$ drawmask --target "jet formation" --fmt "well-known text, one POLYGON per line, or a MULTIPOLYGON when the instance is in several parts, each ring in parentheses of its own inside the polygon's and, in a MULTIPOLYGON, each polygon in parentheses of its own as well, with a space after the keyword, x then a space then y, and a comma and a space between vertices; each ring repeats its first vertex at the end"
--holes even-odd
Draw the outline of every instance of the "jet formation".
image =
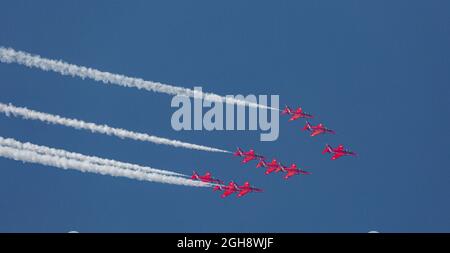
MULTIPOLYGON (((325 127, 323 123, 319 123, 318 125, 314 126, 310 122, 306 120, 306 125, 301 129, 304 131, 308 131, 312 134, 309 135, 312 137, 323 134, 336 134, 335 131, 325 127)), ((327 143, 326 146, 322 153, 324 154, 329 153, 333 154, 330 160, 335 160, 343 156, 356 156, 356 153, 345 149, 341 143, 337 148, 333 148, 327 143)), ((288 121, 293 121, 302 118, 312 119, 314 116, 310 114, 304 112, 300 106, 295 111, 286 105, 284 110, 280 114, 285 114, 292 115, 288 121)))
MULTIPOLYGON (((241 164, 246 164, 254 160, 257 161, 256 168, 265 168, 264 174, 266 175, 282 173, 285 180, 297 175, 311 175, 312 173, 298 167, 296 163, 292 163, 290 166, 286 166, 274 158, 269 162, 266 162, 266 157, 258 153, 253 149, 246 151, 239 147, 237 149, 232 155, 242 158, 241 164)), ((206 172, 203 176, 198 174, 194 171, 191 179, 200 181, 211 184, 213 191, 219 191, 223 192, 221 197, 224 198, 235 193, 238 198, 252 192, 261 192, 264 190, 251 186, 248 181, 241 186, 232 181, 227 184, 220 180, 212 177, 211 172, 206 172)), ((335 160, 343 156, 357 156, 355 152, 345 149, 342 143, 335 148, 326 143, 325 148, 321 153, 326 154, 328 153, 332 154, 331 160, 335 160)), ((337 134, 334 130, 327 128, 322 122, 317 125, 313 125, 307 120, 302 130, 310 132, 310 136, 313 137, 326 134, 337 134)), ((297 120, 301 118, 308 119, 312 119, 315 117, 311 114, 307 113, 300 107, 294 110, 287 106, 281 112, 281 114, 291 116, 288 120, 289 122, 297 120)))

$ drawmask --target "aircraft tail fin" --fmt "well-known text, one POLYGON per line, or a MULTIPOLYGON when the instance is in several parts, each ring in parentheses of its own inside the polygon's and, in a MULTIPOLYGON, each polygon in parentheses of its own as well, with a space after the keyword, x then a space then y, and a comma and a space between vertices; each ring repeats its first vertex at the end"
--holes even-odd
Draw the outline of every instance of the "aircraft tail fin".
POLYGON ((292 111, 291 110, 286 104, 285 107, 283 111, 280 113, 284 114, 288 114, 292 111))
POLYGON ((302 130, 304 131, 307 130, 311 130, 311 126, 309 122, 307 121, 306 120, 306 125, 304 126, 302 130))
POLYGON ((325 148, 322 152, 322 154, 329 153, 333 152, 332 151, 332 149, 330 145, 328 144, 326 144, 325 148))
POLYGON ((196 171, 193 171, 193 176, 192 174, 191 179, 195 179, 193 180, 198 179, 198 175, 196 171))
POLYGON ((241 156, 243 152, 241 148, 237 147, 237 149, 235 153, 234 152, 234 156, 241 156))
POLYGON ((263 159, 259 159, 261 160, 257 163, 256 168, 258 168, 264 166, 265 166, 265 161, 263 159))

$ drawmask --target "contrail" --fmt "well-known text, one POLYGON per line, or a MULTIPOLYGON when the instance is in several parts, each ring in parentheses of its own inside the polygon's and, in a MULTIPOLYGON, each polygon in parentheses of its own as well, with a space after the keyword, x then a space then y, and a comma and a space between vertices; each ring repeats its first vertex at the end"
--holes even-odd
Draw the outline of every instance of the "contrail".
POLYGON ((12 115, 17 117, 21 117, 27 119, 39 120, 48 123, 56 124, 79 129, 89 130, 94 133, 99 133, 116 136, 122 138, 127 138, 135 140, 151 142, 153 143, 198 150, 204 151, 230 153, 230 151, 194 144, 163 138, 142 133, 138 133, 123 129, 110 127, 106 125, 98 125, 94 123, 86 122, 80 120, 61 117, 61 116, 31 110, 24 107, 17 107, 11 104, 6 104, 0 103, 0 112, 5 114, 8 116, 12 115))
POLYGON ((84 155, 78 153, 70 152, 60 149, 51 148, 44 146, 36 145, 28 142, 24 143, 18 141, 10 138, 6 138, 0 137, 0 145, 17 149, 26 150, 40 154, 44 155, 48 155, 62 157, 68 159, 77 160, 83 162, 87 162, 100 165, 117 167, 118 168, 125 169, 147 173, 154 173, 173 176, 182 176, 187 177, 187 175, 170 171, 164 170, 154 169, 149 167, 133 164, 107 159, 97 157, 84 155))
POLYGON ((229 97, 224 97, 216 94, 203 92, 181 87, 151 81, 147 81, 140 78, 133 78, 118 74, 115 74, 94 69, 67 63, 62 61, 54 60, 43 58, 38 55, 34 55, 21 51, 17 51, 11 48, 0 47, 0 61, 6 63, 17 63, 32 68, 38 68, 45 71, 53 71, 64 75, 75 76, 83 79, 87 78, 102 82, 106 84, 114 84, 126 87, 133 87, 150 91, 164 93, 172 95, 177 95, 200 98, 213 102, 224 102, 226 103, 252 107, 279 111, 279 109, 252 102, 229 97))
POLYGON ((209 184, 184 178, 172 176, 150 173, 145 173, 138 171, 126 170, 111 166, 93 164, 88 162, 65 158, 61 157, 42 154, 27 150, 18 149, 6 146, 0 145, 0 156, 19 161, 42 164, 42 165, 51 166, 63 169, 71 169, 85 172, 89 172, 104 175, 117 176, 146 181, 163 183, 179 185, 201 187, 209 187, 209 184))

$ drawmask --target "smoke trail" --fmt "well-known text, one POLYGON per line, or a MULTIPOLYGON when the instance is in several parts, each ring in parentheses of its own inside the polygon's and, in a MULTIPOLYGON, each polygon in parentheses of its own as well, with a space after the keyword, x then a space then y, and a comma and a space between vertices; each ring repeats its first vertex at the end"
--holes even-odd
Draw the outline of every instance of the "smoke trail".
POLYGON ((50 147, 36 145, 28 142, 24 143, 15 140, 10 138, 6 138, 0 137, 0 145, 1 145, 17 149, 26 150, 40 154, 44 155, 48 155, 62 157, 68 159, 76 160, 89 163, 107 166, 111 166, 135 171, 139 171, 145 173, 154 173, 166 175, 177 176, 182 176, 187 177, 186 175, 179 173, 169 171, 165 170, 154 169, 149 167, 133 164, 121 162, 118 161, 91 156, 83 155, 78 153, 70 152, 61 149, 49 148, 50 147))
POLYGON ((0 156, 19 161, 34 163, 38 163, 44 165, 51 166, 63 169, 69 169, 78 170, 84 172, 89 172, 104 175, 126 177, 132 179, 171 184, 201 187, 209 187, 209 184, 184 178, 150 173, 144 173, 137 171, 126 170, 111 166, 100 165, 61 157, 41 154, 27 150, 22 150, 0 145, 0 156))
POLYGON ((90 130, 91 132, 117 136, 118 137, 150 142, 158 144, 171 145, 169 146, 180 147, 204 151, 229 153, 231 152, 225 150, 194 144, 153 136, 143 133, 138 133, 118 128, 110 127, 106 125, 98 125, 94 123, 85 122, 80 120, 61 117, 60 116, 36 111, 21 107, 16 107, 11 104, 6 104, 0 103, 0 111, 8 116, 12 115, 17 117, 20 116, 26 119, 38 120, 49 123, 62 125, 79 129, 90 130))
POLYGON ((127 77, 127 76, 105 72, 94 69, 67 63, 65 62, 43 58, 38 55, 34 55, 21 51, 16 51, 11 48, 0 47, 0 61, 6 63, 15 63, 27 66, 28 67, 34 67, 46 71, 53 71, 63 75, 76 76, 82 78, 82 79, 87 78, 102 82, 106 84, 114 84, 126 87, 133 87, 150 91, 164 93, 172 95, 179 95, 191 97, 203 97, 203 99, 213 102, 222 102, 244 106, 266 109, 275 110, 279 111, 279 109, 243 100, 241 100, 229 97, 225 97, 211 93, 206 93, 194 90, 156 82, 148 81, 138 78, 127 77))

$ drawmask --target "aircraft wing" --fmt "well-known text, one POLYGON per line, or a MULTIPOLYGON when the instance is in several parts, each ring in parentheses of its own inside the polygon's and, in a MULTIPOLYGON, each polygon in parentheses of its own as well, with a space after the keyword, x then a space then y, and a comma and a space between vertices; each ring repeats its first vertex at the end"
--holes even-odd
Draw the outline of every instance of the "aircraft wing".
POLYGON ((283 178, 288 179, 293 176, 297 174, 296 173, 290 172, 288 172, 285 176, 285 177, 283 178))
POLYGON ((266 176, 267 175, 275 171, 276 169, 276 167, 270 166, 265 172, 266 176))
POLYGON ((285 178, 286 180, 290 178, 290 177, 294 175, 290 175, 288 174, 284 176, 284 180, 285 178))
POLYGON ((234 191, 230 189, 228 189, 220 196, 223 198, 224 198, 234 193, 234 191))
POLYGON ((323 133, 323 130, 319 129, 314 130, 311 134, 311 136, 315 136, 319 134, 323 133))
POLYGON ((334 160, 344 155, 340 153, 337 153, 335 154, 330 158, 333 160, 334 160))
POLYGON ((289 120, 290 121, 296 120, 302 116, 300 114, 296 114, 292 116, 289 120))
POLYGON ((246 163, 256 158, 253 156, 247 156, 243 159, 242 163, 246 163))
POLYGON ((243 189, 245 190, 241 190, 237 196, 237 197, 241 197, 247 194, 252 190, 249 189, 243 189))

